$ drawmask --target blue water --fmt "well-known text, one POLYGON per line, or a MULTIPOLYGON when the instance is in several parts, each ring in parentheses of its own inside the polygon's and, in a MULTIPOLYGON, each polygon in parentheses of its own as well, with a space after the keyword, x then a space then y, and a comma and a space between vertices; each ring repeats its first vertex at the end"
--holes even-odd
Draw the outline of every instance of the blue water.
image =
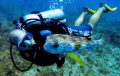
MULTIPOLYGON (((109 68, 111 70, 107 69, 107 73, 105 69, 105 71, 99 70, 99 72, 95 74, 95 73, 91 75, 91 72, 84 72, 90 74, 84 74, 80 71, 80 73, 75 73, 75 74, 71 72, 72 73, 68 75, 71 76, 120 76, 120 73, 116 72, 119 71, 120 71, 120 47, 120 10, 120 1, 118 0, 0 0, 0 32, 1 30, 0 36, 1 34, 0 40, 2 36, 3 37, 7 38, 8 35, 11 30, 14 29, 14 24, 13 26, 12 21, 16 19, 19 20, 19 17, 23 14, 28 14, 33 11, 44 11, 58 8, 63 10, 65 14, 65 17, 67 20, 66 24, 71 25, 73 25, 76 18, 81 14, 83 10, 83 6, 86 6, 92 9, 97 10, 99 7, 99 3, 102 2, 106 3, 111 7, 118 7, 118 9, 116 11, 110 12, 103 14, 103 15, 98 25, 94 30, 93 33, 97 33, 101 35, 102 34, 107 35, 110 37, 110 41, 106 49, 103 49, 106 51, 102 53, 98 51, 98 52, 96 50, 96 54, 94 53, 93 52, 92 57, 95 58, 97 54, 100 54, 99 55, 109 59, 109 60, 114 60, 110 62, 108 61, 109 63, 113 64, 111 62, 115 62, 114 65, 113 65, 110 67, 112 68, 105 66, 107 67, 101 66, 105 68, 109 68), (5 35, 3 34, 1 33, 5 33, 5 35), (105 54, 105 56, 102 55, 105 54), (82 74, 82 75, 80 74, 81 72, 82 74), (112 71, 114 70, 115 72, 112 71), (95 57, 93 57, 94 55, 95 57), (112 56, 112 59, 111 58, 112 56)), ((91 15, 87 16, 84 22, 85 23, 87 23, 91 15)), ((7 47, 6 43, 4 42, 0 43, 7 47)), ((66 76, 62 74, 58 76, 66 76)), ((0 48, 5 48, 2 46, 0 46, 0 48)), ((88 69, 84 69, 84 71, 88 70, 88 69)), ((81 70, 81 68, 77 70, 79 72, 78 70, 81 70)), ((89 66, 88 66, 89 69, 91 67, 89 66)), ((32 75, 35 76, 39 76, 37 75, 32 75)), ((99 50, 102 48, 101 46, 99 50)), ((93 64, 89 64, 87 65, 91 65, 93 64)), ((52 76, 54 75, 50 75, 48 76, 52 76)), ((98 70, 100 68, 99 66, 98 70)), ((70 62, 69 65, 71 64, 70 62)), ((92 70, 94 69, 93 67, 92 70)), ((2 41, 1 39, 0 41, 2 41)), ((9 50, 8 48, 7 50, 9 50)), ((90 59, 92 59, 91 57, 90 59)), ((66 63, 65 65, 67 65, 66 63)), ((105 65, 107 65, 106 63, 105 65)), ((87 68, 87 66, 85 67, 87 68)), ((19 76, 18 74, 17 76, 19 76)), ((43 76, 42 74, 41 76, 43 76)), ((4 38, 3 39, 4 41, 4 38)), ((94 62, 94 59, 93 60, 94 62)), ((3 70, 4 72, 4 69, 3 70)))
MULTIPOLYGON (((1 12, 6 13, 7 13, 6 17, 7 16, 11 15, 13 17, 10 17, 11 19, 12 20, 19 17, 21 14, 25 14, 29 13, 33 11, 44 11, 57 8, 63 9, 66 17, 68 21, 73 23, 75 19, 79 16, 82 11, 82 7, 85 6, 89 7, 95 10, 97 10, 99 6, 99 2, 100 4, 101 0, 94 1, 94 0, 89 1, 87 0, 16 0, 18 1, 14 0, 10 0, 12 1, 6 0, 1 0, 0 7, 1 12)), ((111 6, 112 7, 113 7, 117 6, 118 8, 118 10, 113 13, 112 12, 107 15, 106 13, 105 15, 106 17, 110 17, 109 20, 119 20, 119 17, 116 15, 119 15, 120 11, 119 10, 119 1, 114 1, 104 0, 104 2, 111 6), (110 15, 112 16, 109 16, 110 15)))

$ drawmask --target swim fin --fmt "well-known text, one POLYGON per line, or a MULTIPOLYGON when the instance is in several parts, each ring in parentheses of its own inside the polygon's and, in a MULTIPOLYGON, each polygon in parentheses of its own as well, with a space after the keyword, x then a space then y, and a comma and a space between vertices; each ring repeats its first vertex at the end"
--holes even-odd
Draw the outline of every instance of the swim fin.
POLYGON ((83 9, 84 11, 90 13, 88 14, 96 13, 96 11, 87 7, 83 7, 83 9))
POLYGON ((71 57, 80 64, 80 65, 85 66, 85 62, 83 61, 77 56, 73 53, 65 53, 71 57))
POLYGON ((113 8, 110 8, 106 3, 105 5, 107 9, 108 7, 109 11, 113 11, 117 10, 117 7, 113 8))
POLYGON ((96 11, 92 9, 88 8, 88 12, 89 11, 93 13, 96 13, 96 11))
POLYGON ((113 11, 117 10, 117 7, 113 8, 110 7, 106 4, 102 2, 98 5, 101 7, 105 7, 104 13, 106 13, 110 11, 113 11))

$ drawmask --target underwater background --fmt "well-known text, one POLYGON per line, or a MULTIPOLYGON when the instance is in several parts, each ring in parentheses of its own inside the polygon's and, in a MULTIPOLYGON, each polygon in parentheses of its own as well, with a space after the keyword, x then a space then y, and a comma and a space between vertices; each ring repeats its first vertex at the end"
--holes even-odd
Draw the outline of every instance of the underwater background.
MULTIPOLYGON (((0 76, 120 76, 120 8, 120 1, 118 0, 71 0, 0 0, 0 76), (12 21, 15 20, 19 20, 19 17, 23 14, 28 14, 32 12, 33 11, 44 11, 58 8, 63 10, 65 14, 65 17, 67 20, 66 24, 69 25, 73 25, 76 18, 81 14, 83 10, 83 6, 86 6, 95 10, 96 10, 99 8, 99 4, 100 2, 104 2, 110 6, 111 7, 118 7, 118 9, 116 11, 110 12, 103 14, 103 15, 98 25, 93 31, 93 33, 97 33, 99 37, 102 37, 103 34, 109 36, 110 40, 108 44, 103 46, 97 46, 94 51, 95 52, 90 52, 86 50, 79 52, 74 53, 81 58, 86 64, 84 67, 82 66, 78 63, 73 60, 75 59, 73 59, 68 56, 66 56, 66 60, 64 64, 61 68, 57 68, 56 64, 49 66, 44 67, 42 66, 33 65, 28 71, 24 72, 19 71, 14 67, 12 62, 11 60, 10 53, 9 48, 10 50, 10 44, 8 36, 11 31, 15 29, 15 25, 12 24, 12 21)), ((14 51, 13 55, 17 65, 21 68, 23 68, 28 67, 31 63, 23 59, 20 55, 16 48, 14 46, 14 51)), ((91 15, 90 15, 86 17, 85 20, 84 24, 88 24, 87 23, 91 15)))

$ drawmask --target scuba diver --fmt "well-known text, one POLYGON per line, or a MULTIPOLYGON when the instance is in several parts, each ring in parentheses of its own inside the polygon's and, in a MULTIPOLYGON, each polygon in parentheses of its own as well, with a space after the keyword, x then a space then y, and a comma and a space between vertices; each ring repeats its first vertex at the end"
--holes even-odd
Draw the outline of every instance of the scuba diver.
MULTIPOLYGON (((61 67, 64 64, 65 60, 65 54, 53 54, 44 50, 43 46, 45 42, 47 36, 49 36, 53 34, 66 34, 78 36, 84 37, 88 38, 87 37, 91 36, 92 32, 92 29, 96 26, 100 19, 103 13, 106 13, 110 11, 114 11, 118 8, 111 8, 107 5, 104 3, 100 3, 100 6, 98 10, 96 11, 93 10, 89 8, 85 7, 82 9, 84 10, 83 12, 78 18, 75 22, 75 26, 65 25, 66 20, 64 18, 64 14, 62 10, 60 9, 51 10, 43 12, 35 11, 27 15, 20 17, 20 22, 19 24, 16 20, 12 23, 16 25, 16 29, 12 31, 9 35, 9 39, 11 43, 10 51, 11 49, 12 51, 12 44, 16 46, 19 50, 22 57, 27 60, 30 61, 35 64, 41 66, 47 66, 51 65, 55 63, 57 64, 57 67, 61 67), (85 16, 93 13, 94 13, 90 19, 87 25, 81 25, 85 16)), ((20 70, 17 66, 14 64, 19 70, 20 70)), ((53 46, 57 47, 57 45, 55 45, 53 46)), ((14 62, 13 59, 12 57, 12 61, 14 62)), ((25 70, 21 70, 22 71, 27 71, 25 70)))

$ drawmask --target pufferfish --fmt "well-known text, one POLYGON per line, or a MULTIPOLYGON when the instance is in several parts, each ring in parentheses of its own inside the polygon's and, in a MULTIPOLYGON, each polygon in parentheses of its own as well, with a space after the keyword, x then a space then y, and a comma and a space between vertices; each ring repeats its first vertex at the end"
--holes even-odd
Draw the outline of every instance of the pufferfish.
POLYGON ((44 50, 53 54, 65 53, 69 53, 81 51, 86 49, 90 51, 93 51, 91 49, 95 47, 97 45, 103 45, 107 44, 109 40, 108 36, 105 36, 98 40, 94 40, 91 38, 90 40, 85 37, 76 36, 72 35, 62 34, 55 34, 48 36, 46 39, 46 41, 44 45, 43 46, 44 50))

